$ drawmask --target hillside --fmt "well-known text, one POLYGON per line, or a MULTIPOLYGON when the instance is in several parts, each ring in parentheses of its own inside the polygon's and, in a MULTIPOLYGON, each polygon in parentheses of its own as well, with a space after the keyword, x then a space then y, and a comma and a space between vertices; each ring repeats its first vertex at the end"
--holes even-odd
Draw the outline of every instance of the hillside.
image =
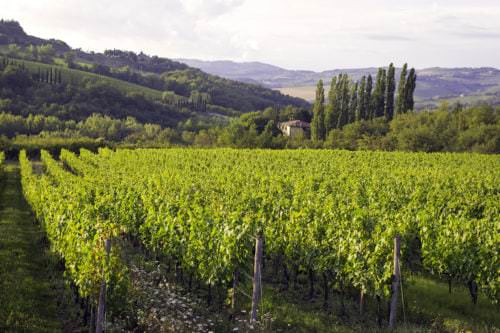
MULTIPOLYGON (((258 83, 264 86, 279 90, 286 94, 310 100, 314 99, 315 86, 319 78, 327 81, 340 73, 345 73, 357 80, 363 75, 371 74, 375 76, 377 68, 343 69, 337 69, 320 72, 297 70, 288 70, 275 66, 257 62, 240 63, 229 61, 204 61, 189 59, 176 59, 179 61, 212 74, 244 82, 258 83)), ((444 99, 466 103, 485 101, 495 104, 500 104, 500 70, 493 68, 436 68, 417 69, 418 83, 415 93, 418 107, 431 106, 444 99)))
POLYGON ((72 50, 65 42, 59 40, 53 39, 46 40, 44 39, 28 35, 19 23, 15 21, 7 21, 2 19, 0 22, 0 45, 17 44, 15 45, 24 46, 34 45, 38 46, 50 43, 58 52, 64 52, 72 50))
POLYGON ((85 52, 80 49, 72 49, 65 42, 53 39, 44 39, 28 35, 17 21, 1 21, 0 22, 0 53, 13 58, 42 62, 51 65, 56 65, 126 81, 158 91, 159 96, 166 91, 187 98, 197 98, 201 95, 204 99, 204 103, 229 110, 221 113, 227 114, 234 110, 241 113, 263 109, 267 107, 291 105, 302 107, 307 107, 308 103, 303 100, 284 95, 279 92, 256 85, 248 84, 221 78, 172 60, 165 58, 127 51, 115 50, 108 50, 103 53, 85 52))

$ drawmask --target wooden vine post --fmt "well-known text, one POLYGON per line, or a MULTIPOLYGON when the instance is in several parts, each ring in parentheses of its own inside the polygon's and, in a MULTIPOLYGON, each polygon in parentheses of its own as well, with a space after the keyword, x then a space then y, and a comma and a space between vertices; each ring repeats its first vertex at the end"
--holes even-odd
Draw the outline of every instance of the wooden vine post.
POLYGON ((362 288, 360 292, 359 303, 359 314, 362 315, 363 315, 364 309, 365 297, 365 293, 363 289, 362 288))
POLYGON ((396 322, 398 293, 400 281, 400 236, 396 235, 394 239, 394 268, 392 280, 392 293, 390 305, 389 326, 391 329, 395 327, 396 322))
POLYGON ((236 308, 236 299, 238 284, 239 277, 239 273, 238 269, 235 269, 233 273, 233 283, 232 287, 231 304, 231 309, 234 311, 236 308))
POLYGON ((258 305, 260 301, 261 297, 261 272, 263 249, 263 236, 259 233, 256 239, 255 247, 254 268, 253 282, 252 305, 250 322, 254 322, 257 321, 257 313, 258 305))
MULTIPOLYGON (((98 307, 97 316, 96 329, 96 333, 103 333, 104 327, 105 316, 106 294, 106 280, 105 273, 103 268, 102 275, 103 273, 102 280, 100 290, 98 307)), ((109 239, 105 241, 106 261, 107 264, 109 261, 109 256, 111 248, 111 242, 109 239)))

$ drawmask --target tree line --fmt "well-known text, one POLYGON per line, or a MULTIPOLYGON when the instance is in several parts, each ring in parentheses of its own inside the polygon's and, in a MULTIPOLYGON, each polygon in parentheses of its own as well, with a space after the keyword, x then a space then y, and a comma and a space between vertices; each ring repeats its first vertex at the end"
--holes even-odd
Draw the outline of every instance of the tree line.
POLYGON ((392 62, 387 69, 379 68, 374 83, 371 74, 364 76, 358 81, 354 81, 346 74, 340 74, 332 79, 325 106, 325 89, 322 79, 317 83, 316 96, 313 108, 313 116, 311 126, 311 140, 316 141, 323 141, 333 129, 341 129, 346 125, 358 121, 384 117, 387 122, 391 121, 395 115, 406 113, 414 108, 414 94, 417 77, 414 67, 408 71, 407 63, 402 67, 396 96, 395 68, 392 62))

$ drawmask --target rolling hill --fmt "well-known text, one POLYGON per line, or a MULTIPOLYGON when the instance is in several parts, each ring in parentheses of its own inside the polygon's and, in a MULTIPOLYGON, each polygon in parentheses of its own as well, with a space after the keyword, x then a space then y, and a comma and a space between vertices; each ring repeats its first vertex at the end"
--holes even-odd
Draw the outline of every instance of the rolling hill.
MULTIPOLYGON (((107 50, 103 53, 85 52, 80 49, 73 49, 65 42, 53 39, 44 39, 28 35, 17 21, 0 20, 0 53, 11 58, 29 61, 40 62, 53 66, 69 67, 74 70, 79 70, 80 77, 85 72, 119 80, 143 87, 142 92, 148 91, 146 95, 157 97, 165 92, 188 99, 193 99, 203 96, 204 100, 215 109, 221 110, 223 114, 242 113, 273 107, 291 105, 301 107, 308 107, 308 103, 304 100, 282 94, 278 91, 269 89, 260 85, 244 83, 216 76, 167 58, 119 50, 107 50)), ((131 85, 114 81, 112 85, 124 87, 130 90, 131 85)), ((142 89, 131 89, 140 91, 142 89)))
MULTIPOLYGON (((363 75, 376 74, 377 68, 344 69, 338 69, 319 72, 300 70, 289 70, 279 67, 258 62, 249 62, 241 63, 229 61, 205 61, 189 59, 176 59, 179 61, 212 74, 244 82, 258 83, 263 86, 279 90, 285 94, 302 98, 311 101, 314 97, 316 83, 320 78, 328 82, 332 77, 344 72, 355 79, 359 79, 363 75)), ((415 94, 418 107, 432 106, 444 99, 448 100, 471 104, 483 101, 493 104, 500 104, 500 70, 493 68, 442 68, 437 67, 417 70, 418 82, 415 94)))

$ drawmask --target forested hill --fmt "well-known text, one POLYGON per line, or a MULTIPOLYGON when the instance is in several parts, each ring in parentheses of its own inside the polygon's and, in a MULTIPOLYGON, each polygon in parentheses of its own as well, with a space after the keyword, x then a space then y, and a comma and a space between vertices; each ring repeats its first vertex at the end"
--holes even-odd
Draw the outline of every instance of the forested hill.
POLYGON ((73 49, 63 41, 52 39, 44 39, 28 35, 17 21, 0 20, 0 53, 11 58, 42 62, 47 64, 56 65, 126 81, 162 92, 168 92, 167 97, 174 95, 195 99, 203 99, 203 103, 242 113, 272 107, 291 105, 301 107, 307 107, 308 103, 304 100, 284 95, 280 92, 265 88, 259 85, 249 84, 231 80, 208 74, 199 69, 192 68, 182 63, 165 58, 127 51, 115 50, 108 50, 103 53, 85 52, 80 49, 73 49))

